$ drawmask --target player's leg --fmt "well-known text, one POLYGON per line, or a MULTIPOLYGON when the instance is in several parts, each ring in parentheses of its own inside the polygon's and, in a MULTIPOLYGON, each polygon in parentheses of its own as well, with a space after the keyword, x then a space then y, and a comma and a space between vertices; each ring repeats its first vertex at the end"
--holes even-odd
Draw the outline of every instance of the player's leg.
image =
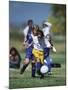
POLYGON ((46 60, 44 61, 48 65, 49 71, 48 71, 49 74, 51 74, 51 68, 52 68, 51 65, 52 64, 52 59, 49 57, 50 48, 46 48, 44 49, 44 60, 46 60), (46 61, 46 62, 45 61, 46 61))
POLYGON ((32 62, 32 77, 35 77, 36 67, 34 59, 32 62))
POLYGON ((24 65, 23 63, 20 70, 20 74, 23 74, 29 63, 29 58, 26 58, 24 62, 24 65))
POLYGON ((39 58, 39 51, 35 49, 33 49, 33 53, 36 63, 36 65, 37 73, 40 74, 40 68, 41 66, 39 58))
POLYGON ((38 51, 37 62, 37 72, 41 77, 40 76, 41 79, 44 78, 44 73, 43 75, 40 71, 41 66, 44 64, 44 53, 40 51, 38 51))
MULTIPOLYGON (((42 52, 40 56, 40 60, 41 66, 44 64, 44 53, 42 52)), ((41 75, 40 79, 43 79, 44 78, 44 74, 41 73, 40 75, 41 75)), ((41 69, 41 67, 39 68, 41 69)))
POLYGON ((44 73, 43 75, 40 71, 40 69, 42 65, 39 61, 36 63, 37 72, 38 76, 39 74, 41 79, 44 78, 44 73))
POLYGON ((31 49, 30 48, 26 48, 25 53, 26 54, 24 64, 23 63, 20 71, 20 75, 21 74, 24 72, 28 65, 29 64, 30 54, 31 49))
POLYGON ((49 69, 48 72, 48 74, 52 74, 51 70, 52 68, 51 63, 52 65, 52 60, 49 56, 47 59, 49 59, 47 61, 49 69))
POLYGON ((36 63, 37 74, 40 75, 41 73, 40 72, 41 64, 38 60, 36 63))
MULTIPOLYGON (((33 54, 35 58, 36 62, 36 69, 38 74, 41 75, 40 71, 41 65, 42 65, 40 61, 41 55, 39 55, 40 53, 38 50, 34 49, 33 50, 33 54)), ((42 56, 42 58, 43 58, 43 57, 42 56)))
POLYGON ((41 61, 42 60, 37 60, 36 66, 38 75, 42 76, 40 77, 41 79, 44 78, 44 73, 43 75, 40 71, 40 69, 43 64, 41 61))
MULTIPOLYGON (((31 64, 32 65, 32 77, 35 77, 35 71, 36 69, 35 69, 35 60, 34 60, 34 55, 32 54, 33 47, 29 47, 28 49, 26 49, 26 57, 29 59, 29 61, 27 62, 27 65, 30 62, 30 60, 33 60, 31 61, 33 63, 31 64)), ((28 66, 28 65, 27 66, 28 66)))
POLYGON ((44 57, 45 59, 49 56, 50 48, 46 48, 48 47, 44 48, 44 57))

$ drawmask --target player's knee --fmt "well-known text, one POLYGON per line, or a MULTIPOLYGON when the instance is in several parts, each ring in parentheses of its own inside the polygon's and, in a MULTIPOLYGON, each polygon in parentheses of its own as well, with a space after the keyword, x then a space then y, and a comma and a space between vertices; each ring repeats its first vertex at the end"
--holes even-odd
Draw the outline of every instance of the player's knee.
POLYGON ((24 61, 24 64, 29 64, 29 62, 28 61, 24 61))
POLYGON ((29 64, 29 60, 27 58, 24 62, 24 64, 29 64))

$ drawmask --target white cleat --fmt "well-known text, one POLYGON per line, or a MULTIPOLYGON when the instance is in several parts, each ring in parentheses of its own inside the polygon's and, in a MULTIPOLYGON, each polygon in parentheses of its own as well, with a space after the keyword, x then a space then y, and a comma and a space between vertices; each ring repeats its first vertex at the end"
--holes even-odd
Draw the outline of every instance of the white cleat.
POLYGON ((48 75, 52 75, 52 72, 48 72, 48 75))

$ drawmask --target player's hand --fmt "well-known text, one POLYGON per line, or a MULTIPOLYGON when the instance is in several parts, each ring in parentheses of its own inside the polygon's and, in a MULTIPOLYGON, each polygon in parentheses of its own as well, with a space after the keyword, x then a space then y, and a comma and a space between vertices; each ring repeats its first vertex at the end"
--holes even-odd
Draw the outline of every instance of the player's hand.
POLYGON ((26 49, 27 48, 29 47, 29 44, 26 42, 24 42, 23 45, 26 49))
POLYGON ((53 45, 52 49, 54 53, 55 52, 56 54, 56 49, 53 45))

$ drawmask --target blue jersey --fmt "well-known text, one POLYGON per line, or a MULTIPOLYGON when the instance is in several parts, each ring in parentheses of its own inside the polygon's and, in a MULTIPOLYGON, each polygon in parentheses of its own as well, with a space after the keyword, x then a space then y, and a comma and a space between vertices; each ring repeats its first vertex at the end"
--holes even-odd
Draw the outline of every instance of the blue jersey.
POLYGON ((31 34, 28 34, 27 36, 27 40, 28 44, 31 44, 33 40, 31 34))
MULTIPOLYGON (((30 59, 33 60, 34 60, 34 57, 32 53, 33 46, 31 45, 30 47, 26 48, 26 56, 25 57, 30 59)), ((31 44, 33 41, 31 33, 32 29, 30 28, 27 35, 26 39, 27 39, 28 44, 31 44)))
POLYGON ((32 28, 29 28, 28 33, 29 34, 31 34, 32 30, 32 28))
POLYGON ((31 34, 32 28, 29 28, 29 30, 26 38, 27 38, 28 45, 29 44, 31 44, 33 40, 31 34))

